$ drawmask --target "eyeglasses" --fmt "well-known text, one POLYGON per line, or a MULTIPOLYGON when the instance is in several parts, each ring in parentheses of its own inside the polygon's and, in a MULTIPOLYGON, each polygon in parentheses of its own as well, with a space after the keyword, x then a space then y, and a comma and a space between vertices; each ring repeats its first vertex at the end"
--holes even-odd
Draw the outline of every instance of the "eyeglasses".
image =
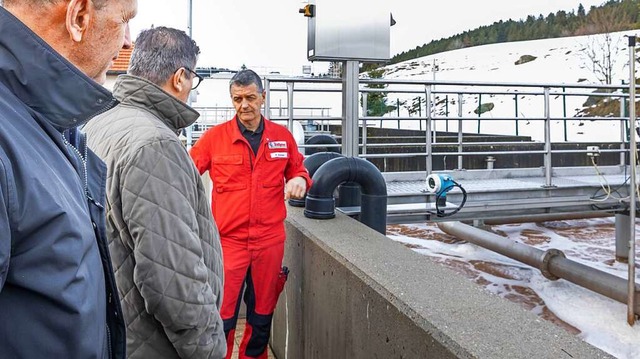
POLYGON ((194 71, 187 67, 183 67, 185 70, 194 75, 194 77, 192 77, 192 88, 190 89, 194 90, 201 84, 204 79, 204 78, 194 71))

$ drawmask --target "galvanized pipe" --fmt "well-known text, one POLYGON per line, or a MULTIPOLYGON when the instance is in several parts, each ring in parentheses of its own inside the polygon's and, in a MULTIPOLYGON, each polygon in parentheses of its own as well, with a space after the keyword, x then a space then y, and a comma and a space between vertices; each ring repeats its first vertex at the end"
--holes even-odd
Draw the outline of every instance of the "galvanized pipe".
MULTIPOLYGON (((521 262, 540 270, 546 278, 553 280, 561 278, 622 303, 626 303, 628 298, 627 291, 628 284, 626 279, 589 267, 566 258, 561 251, 553 249, 545 251, 519 243, 497 235, 459 222, 442 222, 437 225, 443 231, 454 236, 521 262)), ((636 300, 636 304, 632 309, 636 314, 640 314, 640 306, 636 300)), ((640 286, 634 282, 635 292, 637 298, 640 286)))

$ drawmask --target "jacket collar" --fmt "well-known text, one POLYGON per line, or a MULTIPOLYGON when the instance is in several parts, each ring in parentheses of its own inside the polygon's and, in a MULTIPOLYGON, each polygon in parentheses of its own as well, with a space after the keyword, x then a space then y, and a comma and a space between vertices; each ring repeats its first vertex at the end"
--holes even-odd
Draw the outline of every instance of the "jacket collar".
POLYGON ((115 83, 113 93, 116 99, 124 104, 139 108, 142 108, 149 112, 159 119, 173 131, 178 132, 182 129, 191 125, 198 119, 199 113, 191 107, 171 95, 155 84, 143 78, 130 75, 120 75, 115 83))
POLYGON ((109 91, 88 77, 58 53, 14 16, 0 6, 0 82, 31 109, 40 114, 58 130, 64 130, 82 125, 94 116, 107 110, 116 104, 109 91))
MULTIPOLYGON (((230 127, 233 142, 240 141, 244 140, 241 129, 239 125, 241 123, 237 117, 237 115, 235 115, 232 120, 226 121, 230 127)), ((270 129, 273 124, 265 117, 263 115, 261 118, 261 123, 260 127, 262 127, 263 135, 262 134, 263 139, 270 134, 270 129)))

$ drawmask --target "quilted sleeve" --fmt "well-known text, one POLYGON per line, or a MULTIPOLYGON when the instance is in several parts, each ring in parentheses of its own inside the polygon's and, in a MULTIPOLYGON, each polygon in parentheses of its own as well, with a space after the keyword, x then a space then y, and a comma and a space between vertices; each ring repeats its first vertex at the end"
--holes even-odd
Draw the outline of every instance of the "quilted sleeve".
POLYGON ((200 137, 192 147, 190 151, 190 155, 198 170, 201 175, 205 172, 209 170, 210 165, 211 161, 210 152, 211 154, 209 143, 211 136, 212 128, 210 128, 200 137))
POLYGON ((196 184, 194 182, 195 173, 185 149, 176 141, 158 141, 142 148, 130 159, 122 170, 121 187, 123 217, 132 237, 135 262, 133 279, 145 302, 146 310, 162 324, 169 339, 181 358, 207 358, 225 350, 220 347, 222 331, 222 326, 216 302, 220 293, 209 284, 202 243, 198 235, 196 184))

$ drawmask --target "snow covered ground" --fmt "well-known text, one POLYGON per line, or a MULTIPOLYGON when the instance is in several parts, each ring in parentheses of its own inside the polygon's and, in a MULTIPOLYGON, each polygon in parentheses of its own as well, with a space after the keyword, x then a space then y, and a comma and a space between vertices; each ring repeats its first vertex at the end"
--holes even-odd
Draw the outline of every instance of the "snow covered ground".
MULTIPOLYGON (((446 52, 387 66, 384 77, 390 79, 400 79, 477 82, 553 84, 601 84, 599 77, 592 69, 591 63, 585 52, 595 50, 599 55, 603 53, 604 35, 585 36, 504 43, 473 47, 446 52), (533 61, 520 64, 515 63, 523 56, 536 57, 533 61)), ((542 96, 519 96, 516 108, 513 94, 490 96, 484 95, 481 103, 491 102, 495 105, 493 109, 482 114, 482 132, 515 135, 515 124, 495 121, 490 118, 518 117, 523 120, 519 122, 519 134, 530 136, 535 140, 543 140, 543 122, 527 121, 530 117, 544 117, 542 96)), ((568 123, 568 141, 620 141, 620 121, 596 122, 575 120, 568 123)), ((611 34, 613 64, 612 69, 612 84, 619 85, 624 81, 629 83, 629 50, 626 35, 638 35, 637 30, 611 34)), ((550 117, 572 117, 578 115, 584 108, 587 96, 551 96, 550 117)), ((473 112, 478 106, 479 99, 477 95, 466 95, 464 99, 463 116, 477 116, 473 112)), ((552 121, 552 141, 564 140, 562 120, 552 121)), ((477 131, 476 121, 465 121, 463 131, 472 133, 477 131)), ((397 99, 410 101, 412 96, 396 95, 397 99)), ((456 111, 456 106, 449 106, 449 111, 456 111)), ((437 112, 442 112, 442 106, 438 106, 437 112)), ((445 96, 439 96, 436 101, 442 100, 445 96)), ((393 100, 393 93, 388 97, 393 100)), ((472 90, 471 86, 464 89, 472 90)))

